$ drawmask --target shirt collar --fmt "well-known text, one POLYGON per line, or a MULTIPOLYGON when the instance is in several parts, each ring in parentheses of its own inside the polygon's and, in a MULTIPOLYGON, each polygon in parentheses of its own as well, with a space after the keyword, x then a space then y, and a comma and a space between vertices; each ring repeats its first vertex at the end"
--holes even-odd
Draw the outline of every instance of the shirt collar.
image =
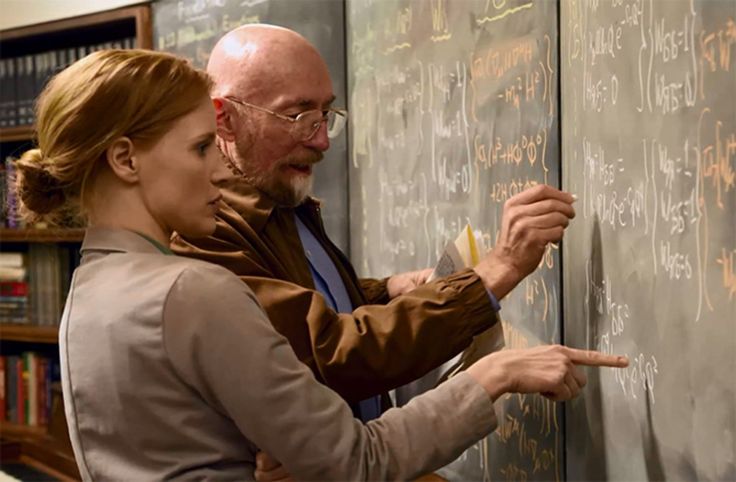
MULTIPOLYGON (((238 213, 251 227, 255 232, 261 232, 265 227, 269 218, 274 210, 278 207, 275 201, 267 194, 241 179, 229 181, 221 190, 225 203, 238 213)), ((319 209, 320 201, 309 196, 297 209, 299 209, 303 206, 311 206, 319 209)))
POLYGON ((160 254, 161 252, 157 247, 139 234, 135 232, 123 229, 100 227, 88 227, 85 234, 81 249, 82 254, 91 251, 124 252, 130 252, 160 254))

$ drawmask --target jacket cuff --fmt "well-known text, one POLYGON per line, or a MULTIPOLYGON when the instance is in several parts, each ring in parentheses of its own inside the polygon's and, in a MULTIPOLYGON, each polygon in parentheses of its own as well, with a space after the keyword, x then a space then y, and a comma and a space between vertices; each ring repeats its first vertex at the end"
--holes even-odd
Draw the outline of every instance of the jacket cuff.
POLYGON ((387 288, 388 277, 382 279, 364 278, 359 279, 360 286, 367 300, 367 304, 371 304, 386 305, 390 300, 387 288))
POLYGON ((480 278, 473 269, 468 268, 435 281, 433 283, 439 283, 439 291, 450 290, 462 301, 464 314, 469 319, 480 319, 486 322, 480 331, 487 329, 494 325, 498 320, 497 312, 500 306, 494 305, 492 297, 480 278))

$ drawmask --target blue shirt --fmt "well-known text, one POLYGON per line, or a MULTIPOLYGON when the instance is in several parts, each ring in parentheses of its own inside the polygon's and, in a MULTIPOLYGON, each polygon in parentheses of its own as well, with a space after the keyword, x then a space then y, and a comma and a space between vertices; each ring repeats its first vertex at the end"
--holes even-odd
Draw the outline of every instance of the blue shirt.
MULTIPOLYGON (((335 265, 316 237, 296 215, 295 218, 296 224, 300 238, 309 266, 316 290, 321 293, 330 307, 338 313, 352 313, 354 308, 344 284, 335 265)), ((376 396, 359 402, 360 419, 364 422, 380 417, 381 412, 380 397, 376 396)))

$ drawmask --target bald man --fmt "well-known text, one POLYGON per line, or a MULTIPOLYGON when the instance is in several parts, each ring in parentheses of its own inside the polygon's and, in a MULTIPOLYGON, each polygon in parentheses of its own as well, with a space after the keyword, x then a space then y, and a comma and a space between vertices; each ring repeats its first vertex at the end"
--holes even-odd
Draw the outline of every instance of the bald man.
POLYGON ((506 203, 499 242, 476 267, 425 284, 429 270, 400 274, 381 280, 358 278, 349 261, 328 238, 322 225, 319 202, 309 196, 312 184, 312 171, 344 124, 345 112, 334 108, 335 97, 326 64, 314 47, 299 34, 284 28, 262 25, 247 25, 229 32, 215 45, 207 69, 216 83, 212 93, 217 111, 217 142, 234 177, 224 191, 215 234, 207 239, 174 238, 173 249, 179 253, 213 262, 231 270, 252 288, 276 329, 288 339, 299 358, 310 367, 318 379, 339 393, 364 421, 377 417, 386 406, 386 398, 379 395, 418 378, 462 351, 475 336, 497 322, 498 301, 538 266, 547 243, 559 240, 573 213, 573 196, 544 185, 519 194, 506 203))

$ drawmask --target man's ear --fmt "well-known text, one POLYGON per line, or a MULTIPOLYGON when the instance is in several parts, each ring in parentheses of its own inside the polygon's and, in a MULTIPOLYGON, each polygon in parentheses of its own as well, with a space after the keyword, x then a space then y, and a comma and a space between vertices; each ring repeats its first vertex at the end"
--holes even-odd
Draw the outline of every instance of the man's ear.
POLYGON ((216 97, 212 99, 216 114, 216 129, 218 137, 227 142, 235 141, 235 133, 233 127, 233 118, 231 115, 231 105, 222 98, 216 97))
POLYGON ((105 152, 106 160, 109 166, 118 178, 127 183, 136 183, 139 179, 139 172, 140 166, 135 157, 135 147, 131 140, 127 137, 120 137, 109 146, 105 152))

